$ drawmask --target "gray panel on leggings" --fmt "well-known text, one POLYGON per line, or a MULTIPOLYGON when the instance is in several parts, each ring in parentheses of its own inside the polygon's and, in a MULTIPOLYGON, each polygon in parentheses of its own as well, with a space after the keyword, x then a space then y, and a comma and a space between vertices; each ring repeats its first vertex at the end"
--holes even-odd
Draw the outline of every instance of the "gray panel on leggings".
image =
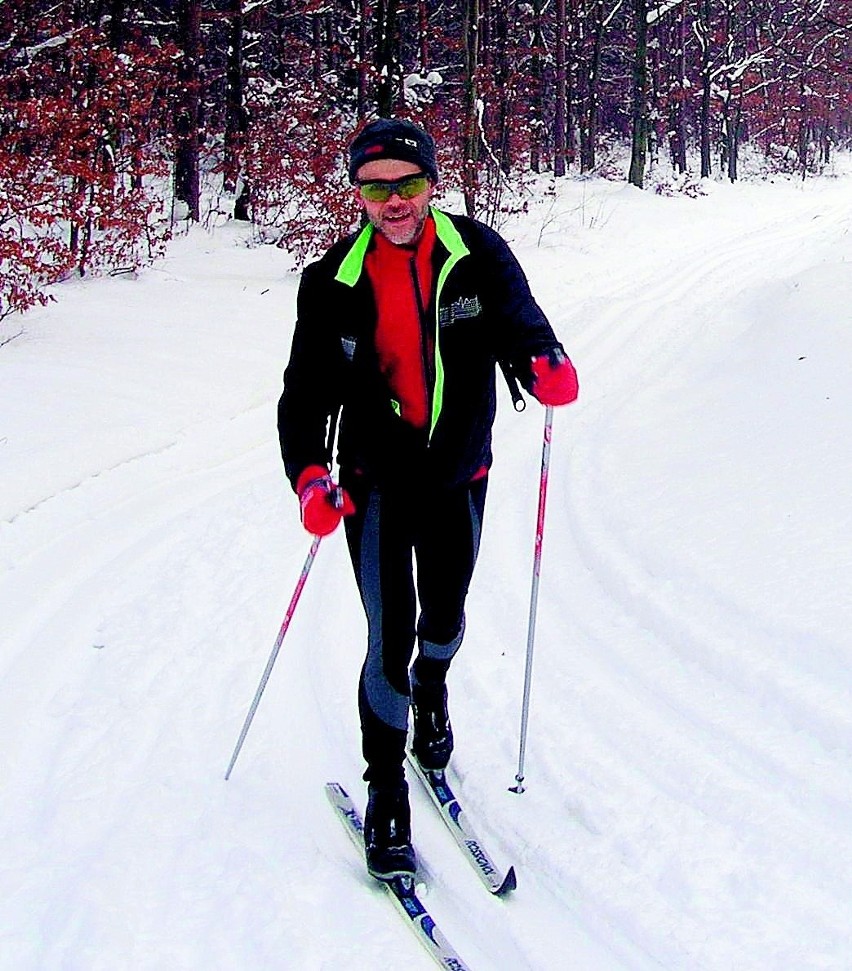
POLYGON ((362 534, 361 565, 361 576, 364 587, 368 625, 368 649, 366 658, 364 683, 368 704, 377 717, 387 725, 405 731, 408 725, 409 697, 396 691, 388 681, 383 669, 382 658, 382 602, 379 566, 380 499, 378 493, 373 492, 370 496, 362 534))

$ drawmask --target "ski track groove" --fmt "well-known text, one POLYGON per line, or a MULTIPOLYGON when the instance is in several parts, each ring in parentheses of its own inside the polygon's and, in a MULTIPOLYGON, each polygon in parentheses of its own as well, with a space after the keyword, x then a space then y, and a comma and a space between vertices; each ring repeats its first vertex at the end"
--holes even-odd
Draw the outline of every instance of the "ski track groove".
MULTIPOLYGON (((691 308, 690 291, 709 292, 708 277, 722 281, 742 264, 783 246, 793 259, 804 242, 845 218, 839 215, 795 229, 752 230, 709 262, 694 261, 700 269, 683 272, 691 253, 661 282, 631 281, 579 343, 587 353, 586 381, 591 386, 598 368, 621 377, 571 422, 570 464, 563 489, 550 499, 550 531, 569 537, 577 549, 578 574, 564 577, 570 589, 585 575, 598 581, 582 582, 566 596, 551 579, 546 588, 554 630, 561 614, 580 627, 578 642, 589 655, 584 675, 601 707, 622 712, 631 734, 618 731, 618 724, 599 718, 593 724, 611 727, 606 736, 597 738, 611 764, 595 766, 595 787, 606 790, 608 774, 613 791, 638 789, 644 800, 665 799, 676 810, 686 805, 709 818, 721 831, 741 825, 743 807, 763 809, 764 818, 752 824, 749 838, 760 842, 762 857, 776 865, 774 876, 782 886, 795 886, 798 877, 816 866, 852 896, 852 881, 842 868, 852 846, 845 795, 850 790, 848 748, 836 749, 839 740, 849 738, 849 708, 836 702, 833 713, 820 717, 826 698, 837 700, 837 691, 812 678, 810 703, 801 698, 802 682, 784 686, 755 659, 766 656, 771 631, 757 651, 738 650, 735 630, 690 623, 689 604, 667 607, 664 587, 649 574, 639 549, 624 544, 629 531, 611 525, 602 499, 607 483, 596 459, 601 431, 624 409, 634 404, 637 372, 643 374, 641 395, 650 392, 689 348, 692 331, 677 322, 691 308), (788 802, 761 799, 761 785, 781 778, 788 802), (695 789, 687 792, 676 780, 691 765, 695 789), (799 723, 817 727, 817 735, 799 740, 795 729, 799 723), (827 771, 813 774, 813 741, 827 771), (719 792, 737 794, 745 788, 747 801, 717 799, 719 792), (782 859, 779 846, 808 847, 782 859), (754 684, 766 683, 755 712, 754 684), (620 645, 642 645, 628 655, 620 645), (726 707, 719 711, 714 699, 725 697, 726 707), (655 759, 637 758, 637 753, 655 752, 655 759), (646 330, 655 336, 644 345, 641 337, 646 330), (630 360, 619 368, 616 357, 630 360)), ((828 890, 817 907, 808 905, 808 919, 838 936, 847 924, 828 890)), ((573 683, 576 654, 550 651, 549 683, 536 690, 573 683)), ((542 770, 552 792, 565 787, 565 764, 547 758, 542 770)), ((556 889, 579 878, 576 858, 559 864, 556 889)), ((693 608, 717 601, 721 596, 707 585, 692 590, 693 608)), ((597 904, 620 927, 630 917, 599 898, 597 904)), ((679 953, 672 966, 703 967, 696 953, 679 953)), ((591 881, 581 892, 594 897, 597 889, 591 881)), ((569 718, 564 730, 568 736, 576 727, 569 718)), ((542 867, 549 861, 543 854, 535 861, 542 867)), ((576 801, 564 807, 576 816, 576 801)))
MULTIPOLYGON (((5 673, 12 683, 31 680, 32 664, 29 653, 32 642, 50 643, 50 630, 64 628, 63 614, 79 614, 81 603, 92 604, 111 586, 107 581, 118 565, 143 555, 156 558, 158 545, 169 543, 175 524, 198 506, 242 482, 247 483, 257 478, 258 453, 253 449, 243 454, 221 460, 223 469, 233 465, 234 471, 211 482, 210 470, 170 472, 139 489, 135 463, 123 463, 115 469, 131 477, 130 487, 121 486, 118 495, 109 496, 114 480, 95 475, 75 489, 65 490, 41 507, 39 515, 51 513, 54 502, 62 506, 81 489, 96 488, 107 493, 102 502, 102 510, 94 521, 85 515, 68 531, 53 533, 29 555, 17 562, 2 593, 10 603, 30 603, 16 618, 12 628, 7 630, 7 645, 12 645, 5 673), (39 590, 38 598, 31 599, 30 591, 39 590)), ((45 672, 38 671, 39 680, 45 672)))

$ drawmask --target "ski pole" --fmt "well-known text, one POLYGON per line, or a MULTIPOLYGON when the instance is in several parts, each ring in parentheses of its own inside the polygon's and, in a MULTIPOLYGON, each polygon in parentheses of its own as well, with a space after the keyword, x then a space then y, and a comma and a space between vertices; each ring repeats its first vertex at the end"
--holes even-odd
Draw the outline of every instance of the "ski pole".
POLYGON ((548 478, 553 418, 553 406, 547 406, 545 416, 535 544, 526 658, 526 664, 521 721, 518 769, 515 778, 517 784, 509 789, 518 794, 524 793, 524 762, 529 712, 535 630, 541 563, 548 478))
POLYGON ((228 780, 242 747, 274 665, 285 635, 289 626, 316 555, 321 540, 321 536, 315 536, 311 546, 273 648, 243 726, 224 779, 228 780))

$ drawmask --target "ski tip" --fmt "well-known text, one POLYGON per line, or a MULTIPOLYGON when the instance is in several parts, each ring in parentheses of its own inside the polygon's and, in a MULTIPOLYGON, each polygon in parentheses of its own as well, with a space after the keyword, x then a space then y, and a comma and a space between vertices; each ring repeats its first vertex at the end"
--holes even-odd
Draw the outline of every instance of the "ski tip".
POLYGON ((495 888, 493 892, 495 896, 505 896, 516 889, 517 885, 517 880, 514 866, 511 866, 508 871, 503 881, 499 886, 495 888))

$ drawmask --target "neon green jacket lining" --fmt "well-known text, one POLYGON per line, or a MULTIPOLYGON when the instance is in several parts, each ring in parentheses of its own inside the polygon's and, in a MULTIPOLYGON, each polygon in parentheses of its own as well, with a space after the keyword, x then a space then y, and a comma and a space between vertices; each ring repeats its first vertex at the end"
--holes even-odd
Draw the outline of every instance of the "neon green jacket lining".
MULTIPOLYGON (((441 294, 447 278, 456 263, 470 252, 457 230, 447 215, 434 207, 430 207, 430 212, 434 219, 437 237, 447 250, 449 255, 447 259, 440 268, 437 281, 435 303, 435 383, 432 399, 432 409, 429 436, 431 438, 440 415, 443 403, 444 371, 440 348, 438 318, 441 294)), ((350 287, 355 287, 363 272, 365 256, 375 230, 372 224, 367 224, 355 240, 352 247, 342 262, 335 277, 336 280, 350 287)))

